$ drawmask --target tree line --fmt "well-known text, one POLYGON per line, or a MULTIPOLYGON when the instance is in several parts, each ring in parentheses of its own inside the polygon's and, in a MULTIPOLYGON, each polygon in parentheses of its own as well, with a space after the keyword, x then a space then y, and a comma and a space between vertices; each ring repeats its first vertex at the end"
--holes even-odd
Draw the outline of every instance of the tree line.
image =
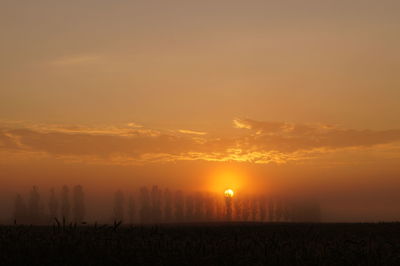
MULTIPOLYGON (((319 222, 321 218, 321 209, 318 201, 308 198, 299 198, 279 196, 237 194, 231 198, 223 195, 207 192, 187 192, 179 190, 162 189, 155 185, 149 188, 143 185, 138 191, 129 193, 119 190, 114 193, 113 205, 108 221, 121 221, 126 224, 176 223, 195 222, 240 221, 267 222, 319 222)), ((36 185, 32 188, 26 201, 19 193, 16 197, 13 219, 15 223, 26 224, 45 224, 54 223, 54 221, 80 224, 85 223, 86 208, 85 203, 85 194, 82 186, 78 185, 71 189, 67 186, 63 186, 58 194, 53 188, 47 197, 42 198, 36 185)))
POLYGON ((20 194, 17 194, 14 205, 14 212, 13 217, 14 223, 27 224, 35 224, 35 225, 52 223, 56 220, 60 222, 73 222, 79 224, 84 222, 86 212, 85 203, 85 196, 83 188, 81 185, 76 185, 71 189, 67 186, 63 186, 59 195, 52 189, 51 189, 47 199, 43 199, 40 194, 37 186, 33 186, 29 193, 27 200, 20 194))

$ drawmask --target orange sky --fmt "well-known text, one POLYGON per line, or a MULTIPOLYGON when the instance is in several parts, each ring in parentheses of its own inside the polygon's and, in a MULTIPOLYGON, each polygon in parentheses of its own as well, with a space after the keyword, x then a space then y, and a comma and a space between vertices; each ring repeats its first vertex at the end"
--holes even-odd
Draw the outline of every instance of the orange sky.
POLYGON ((222 191, 228 186, 247 191, 261 190, 265 193, 307 191, 320 197, 327 221, 368 221, 400 219, 400 197, 397 191, 400 186, 400 57, 398 50, 400 43, 400 3, 396 1, 293 1, 105 1, 37 1, 28 4, 5 0, 0 10, 0 157, 0 222, 8 217, 14 194, 37 184, 45 191, 52 186, 81 183, 93 194, 93 203, 117 188, 156 184, 176 188, 222 191))

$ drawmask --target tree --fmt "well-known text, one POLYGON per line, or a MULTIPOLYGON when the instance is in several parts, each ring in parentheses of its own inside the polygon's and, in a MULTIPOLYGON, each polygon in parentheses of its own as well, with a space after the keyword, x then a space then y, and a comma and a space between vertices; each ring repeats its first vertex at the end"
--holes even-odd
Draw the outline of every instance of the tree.
POLYGON ((58 210, 59 204, 58 206, 58 201, 57 197, 53 188, 50 191, 50 196, 48 204, 49 212, 49 218, 54 221, 54 219, 58 217, 58 210))
POLYGON ((34 185, 30 193, 29 203, 28 212, 29 218, 29 222, 32 224, 38 224, 42 222, 41 219, 42 218, 41 214, 40 199, 40 195, 37 187, 35 186, 34 185))
POLYGON ((208 193, 205 199, 206 219, 208 221, 216 220, 215 219, 215 201, 213 197, 213 196, 208 193))
POLYGON ((133 224, 135 222, 136 216, 136 206, 135 199, 133 194, 130 194, 128 201, 128 212, 129 220, 130 224, 133 224))
POLYGON ((236 195, 233 200, 234 210, 235 216, 235 220, 240 221, 242 218, 242 204, 240 195, 236 195))
POLYGON ((61 197, 61 216, 64 222, 68 222, 69 221, 70 211, 69 194, 69 190, 68 186, 64 185, 62 188, 61 197))
POLYGON ((268 220, 271 222, 275 221, 275 208, 274 201, 272 197, 270 197, 268 201, 268 220))
POLYGON ((216 215, 215 220, 218 221, 224 220, 224 212, 223 214, 224 207, 224 203, 222 203, 219 197, 215 199, 215 203, 216 215))
POLYGON ((171 222, 172 218, 172 195, 169 189, 165 189, 164 194, 164 221, 167 222, 171 222))
POLYGON ((74 198, 73 207, 74 219, 76 223, 80 224, 81 223, 84 221, 85 211, 84 198, 84 194, 83 187, 80 185, 78 185, 74 187, 73 194, 73 200, 74 198))
POLYGON ((257 199, 254 195, 251 200, 251 213, 252 221, 256 221, 257 219, 258 208, 257 204, 258 205, 257 199))
POLYGON ((198 221, 202 221, 204 218, 204 198, 201 192, 197 192, 194 197, 194 220, 200 222, 198 221))
POLYGON ((260 196, 259 199, 259 207, 260 219, 261 221, 265 221, 266 220, 267 210, 267 205, 266 198, 264 196, 260 196))
POLYGON ((293 199, 289 197, 287 198, 285 198, 283 206, 283 217, 285 221, 293 221, 294 219, 293 203, 292 205, 293 199))
POLYGON ((242 214, 243 221, 247 221, 249 220, 250 212, 250 200, 248 196, 246 196, 243 201, 243 205, 242 214))
POLYGON ((225 196, 225 209, 226 207, 225 217, 227 221, 231 221, 232 219, 232 197, 230 196, 225 196))
POLYGON ((142 187, 140 190, 140 198, 139 196, 140 204, 140 218, 142 223, 146 223, 150 222, 151 213, 150 204, 150 196, 147 187, 142 187))
POLYGON ((115 193, 114 198, 114 220, 117 221, 123 221, 124 217, 124 195, 122 191, 120 190, 119 190, 115 193))
POLYGON ((178 222, 183 222, 184 220, 184 196, 182 191, 180 190, 176 191, 175 194, 174 200, 175 206, 175 221, 178 222))
POLYGON ((188 195, 187 194, 186 199, 185 203, 186 207, 185 221, 190 222, 192 222, 194 219, 194 200, 192 195, 188 195))
POLYGON ((279 197, 276 199, 275 210, 275 217, 276 221, 280 221, 282 220, 284 211, 283 206, 283 202, 281 197, 279 197))
POLYGON ((158 186, 154 185, 152 188, 151 195, 151 201, 152 217, 151 221, 157 223, 161 222, 161 198, 162 193, 161 190, 158 189, 158 186))

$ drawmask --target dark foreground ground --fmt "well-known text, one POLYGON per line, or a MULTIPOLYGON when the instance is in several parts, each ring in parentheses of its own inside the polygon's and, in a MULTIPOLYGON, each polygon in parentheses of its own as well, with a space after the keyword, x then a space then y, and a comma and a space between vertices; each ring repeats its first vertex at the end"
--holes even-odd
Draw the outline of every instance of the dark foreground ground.
POLYGON ((140 227, 107 226, 65 227, 40 227, 18 226, 0 227, 0 265, 196 265, 353 265, 400 265, 400 223, 362 224, 241 224, 226 224, 180 225, 171 225, 140 227))

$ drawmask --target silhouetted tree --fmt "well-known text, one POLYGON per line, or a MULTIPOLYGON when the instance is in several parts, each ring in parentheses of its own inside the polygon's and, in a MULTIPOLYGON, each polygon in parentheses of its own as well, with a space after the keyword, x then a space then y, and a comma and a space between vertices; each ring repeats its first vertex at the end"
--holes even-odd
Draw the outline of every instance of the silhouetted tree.
POLYGON ((42 216, 41 215, 40 196, 38 189, 35 185, 30 192, 29 205, 28 213, 29 215, 29 222, 33 224, 38 224, 42 222, 41 220, 42 216))
POLYGON ((281 197, 277 197, 276 199, 275 210, 275 215, 276 221, 281 221, 283 217, 283 202, 281 197))
POLYGON ((204 218, 204 200, 203 196, 201 192, 197 192, 194 197, 194 220, 197 221, 202 221, 204 218))
POLYGON ((242 217, 243 221, 248 221, 250 216, 250 200, 248 196, 246 196, 243 201, 242 217))
POLYGON ((140 198, 139 196, 140 204, 140 218, 142 223, 146 223, 150 222, 151 213, 150 204, 150 195, 148 190, 147 187, 142 187, 140 190, 140 198))
POLYGON ((252 221, 256 221, 257 220, 258 206, 257 207, 258 203, 257 199, 254 195, 251 199, 251 217, 252 221))
POLYGON ((55 218, 58 218, 58 210, 59 204, 58 206, 58 201, 57 197, 55 193, 55 190, 52 188, 50 191, 50 196, 48 204, 49 213, 49 217, 51 221, 54 221, 55 218))
POLYGON ((128 211, 129 221, 132 225, 135 222, 136 218, 136 206, 135 199, 133 194, 130 194, 128 201, 128 211))
POLYGON ((161 222, 161 215, 162 217, 161 208, 161 198, 162 194, 161 190, 158 189, 158 186, 154 185, 152 188, 151 195, 151 199, 152 217, 152 222, 158 223, 161 222))
POLYGON ((83 191, 83 187, 80 185, 74 187, 74 201, 73 210, 75 222, 79 224, 82 223, 85 218, 85 195, 83 191))
POLYGON ((283 220, 286 221, 293 221, 293 209, 292 200, 289 198, 285 198, 283 204, 283 220))
POLYGON ((186 200, 185 202, 186 208, 185 221, 190 222, 192 222, 194 219, 194 201, 193 196, 189 194, 189 195, 186 196, 186 200))
POLYGON ((260 221, 264 221, 266 220, 267 212, 267 205, 266 198, 264 196, 260 196, 259 199, 259 209, 260 217, 260 221))
POLYGON ((120 190, 119 190, 115 193, 114 198, 114 220, 117 221, 123 221, 124 219, 124 195, 122 191, 120 190))
POLYGON ((275 208, 274 201, 272 197, 270 197, 268 201, 268 220, 271 222, 275 221, 275 215, 274 217, 275 212, 275 208))
POLYGON ((218 221, 224 220, 225 219, 224 214, 224 204, 226 203, 222 202, 221 202, 220 198, 216 198, 215 200, 216 216, 215 220, 218 221))
POLYGON ((240 195, 236 195, 233 200, 234 211, 235 215, 235 220, 240 221, 242 218, 242 204, 241 197, 240 195))
POLYGON ((182 191, 180 190, 179 190, 175 192, 174 202, 175 208, 175 221, 178 222, 183 222, 184 220, 184 196, 182 191))
POLYGON ((228 196, 225 196, 225 218, 227 221, 231 221, 232 219, 232 197, 228 196))
POLYGON ((213 196, 208 193, 205 199, 206 219, 207 221, 211 221, 216 219, 214 211, 215 209, 215 201, 213 196))
POLYGON ((69 221, 70 211, 69 193, 69 189, 68 186, 64 185, 62 188, 61 197, 61 216, 63 220, 67 222, 69 221))
POLYGON ((164 194, 164 221, 169 222, 171 222, 172 218, 172 195, 169 189, 165 189, 164 194))

